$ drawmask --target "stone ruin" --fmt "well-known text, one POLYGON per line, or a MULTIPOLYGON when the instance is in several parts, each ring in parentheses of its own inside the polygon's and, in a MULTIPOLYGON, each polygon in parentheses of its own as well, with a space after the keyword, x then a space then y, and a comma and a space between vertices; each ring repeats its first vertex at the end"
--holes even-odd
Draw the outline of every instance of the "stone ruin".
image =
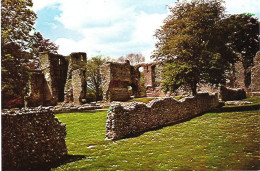
POLYGON ((29 92, 25 99, 25 107, 32 107, 42 105, 47 106, 51 106, 55 105, 59 102, 73 102, 77 105, 81 104, 82 100, 86 98, 86 70, 87 58, 86 53, 71 53, 71 55, 66 57, 60 55, 48 53, 40 53, 40 70, 35 70, 30 72, 30 77, 28 85, 29 92))
POLYGON ((170 97, 155 99, 147 104, 140 102, 132 102, 130 105, 122 107, 120 104, 112 105, 108 111, 106 125, 106 140, 116 140, 120 139, 140 133, 165 126, 183 120, 193 117, 201 113, 209 111, 219 106, 219 103, 217 94, 210 95, 207 93, 202 93, 197 95, 194 97, 188 97, 181 100, 180 101, 170 97))
MULTIPOLYGON (((29 92, 25 99, 25 106, 30 107, 42 105, 45 106, 53 106, 60 102, 72 103, 75 105, 80 105, 86 98, 86 91, 87 85, 86 70, 87 58, 86 53, 79 52, 81 53, 73 53, 69 56, 65 56, 48 53, 42 53, 40 56, 40 70, 31 71, 29 84, 28 85, 29 92)), ((125 61, 125 63, 108 62, 101 67, 103 94, 103 100, 108 102, 115 101, 126 101, 132 98, 130 96, 139 97, 165 97, 166 95, 161 88, 162 73, 163 66, 157 63, 130 65, 129 61, 125 61)), ((260 52, 258 52, 254 60, 254 66, 251 70, 252 80, 249 89, 245 89, 244 78, 244 71, 241 63, 236 63, 235 68, 234 77, 235 81, 227 85, 227 87, 236 88, 243 88, 247 91, 254 92, 250 94, 258 95, 260 90, 259 85, 260 85, 259 80, 259 56, 260 52)), ((209 92, 221 92, 217 88, 207 85, 198 85, 198 91, 209 92)), ((184 95, 186 91, 182 90, 178 91, 176 95, 184 95)))
POLYGON ((161 71, 162 67, 155 63, 145 64, 139 64, 134 66, 130 65, 129 61, 125 61, 125 63, 108 62, 102 66, 101 70, 103 90, 103 99, 106 101, 125 101, 129 100, 131 96, 138 97, 155 97, 166 96, 161 90, 161 71))
POLYGON ((2 170, 39 170, 34 167, 45 167, 53 163, 58 162, 64 159, 68 154, 66 145, 65 141, 66 135, 66 125, 58 121, 53 112, 46 108, 39 107, 33 111, 31 110, 23 109, 14 111, 12 110, 2 112, 1 119, 2 117, 2 170))
POLYGON ((251 69, 251 80, 250 91, 252 96, 258 96, 256 95, 260 96, 260 51, 258 51, 254 59, 254 65, 251 69))

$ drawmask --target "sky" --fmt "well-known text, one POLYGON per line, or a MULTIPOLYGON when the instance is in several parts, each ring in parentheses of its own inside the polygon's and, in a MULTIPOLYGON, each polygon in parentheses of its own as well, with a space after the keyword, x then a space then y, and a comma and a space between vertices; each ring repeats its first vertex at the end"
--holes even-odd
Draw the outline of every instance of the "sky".
MULTIPOLYGON (((154 36, 155 30, 160 28, 163 23, 163 20, 169 15, 168 6, 174 5, 177 0, 33 0, 34 4, 33 9, 37 14, 38 18, 36 21, 36 30, 41 32, 44 37, 49 39, 60 47, 58 53, 66 56, 73 52, 86 52, 89 57, 100 55, 109 56, 115 58, 132 53, 141 53, 146 57, 146 61, 150 61, 150 57, 155 47, 156 39, 154 36)), ((232 14, 251 13, 255 14, 256 17, 260 18, 260 0, 226 0, 226 13, 232 14)))

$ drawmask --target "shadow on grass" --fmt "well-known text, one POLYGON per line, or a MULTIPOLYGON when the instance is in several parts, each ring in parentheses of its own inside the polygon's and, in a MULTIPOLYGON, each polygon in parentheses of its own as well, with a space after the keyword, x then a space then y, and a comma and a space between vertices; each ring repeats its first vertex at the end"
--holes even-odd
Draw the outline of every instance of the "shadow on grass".
POLYGON ((57 162, 53 163, 52 164, 50 168, 47 169, 55 168, 60 167, 58 166, 64 165, 68 163, 69 163, 81 160, 84 158, 86 158, 86 156, 82 155, 68 155, 66 156, 61 160, 57 162))
POLYGON ((225 112, 232 112, 247 111, 260 110, 260 106, 258 103, 257 105, 243 106, 239 106, 229 107, 231 106, 227 107, 224 107, 213 110, 212 112, 220 113, 225 112))
MULTIPOLYGON (((40 165, 32 166, 29 168, 22 168, 16 169, 20 171, 21 170, 30 170, 45 171, 49 171, 54 168, 56 168, 62 165, 66 165, 65 164, 81 160, 86 157, 83 155, 67 155, 65 156, 61 159, 55 162, 47 163, 40 165)), ((14 170, 16 170, 15 168, 14 170)))

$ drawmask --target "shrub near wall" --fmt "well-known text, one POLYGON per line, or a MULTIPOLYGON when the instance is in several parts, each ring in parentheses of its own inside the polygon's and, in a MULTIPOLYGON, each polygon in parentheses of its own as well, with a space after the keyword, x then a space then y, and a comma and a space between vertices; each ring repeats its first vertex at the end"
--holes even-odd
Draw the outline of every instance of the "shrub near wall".
POLYGON ((47 110, 42 110, 40 109, 36 111, 16 111, 15 113, 7 112, 2 114, 2 166, 3 170, 13 170, 28 169, 32 168, 53 162, 57 161, 67 154, 67 150, 65 142, 66 133, 66 129, 65 125, 58 121, 58 120, 51 111, 47 110))
POLYGON ((201 93, 196 96, 183 99, 179 101, 171 97, 164 98, 158 99, 153 100, 148 104, 133 102, 128 106, 124 107, 118 104, 111 106, 108 112, 106 126, 106 139, 111 140, 116 140, 121 139, 130 135, 139 133, 177 122, 181 120, 187 119, 201 113, 209 111, 217 107, 219 103, 217 94, 211 95, 207 93, 201 93))

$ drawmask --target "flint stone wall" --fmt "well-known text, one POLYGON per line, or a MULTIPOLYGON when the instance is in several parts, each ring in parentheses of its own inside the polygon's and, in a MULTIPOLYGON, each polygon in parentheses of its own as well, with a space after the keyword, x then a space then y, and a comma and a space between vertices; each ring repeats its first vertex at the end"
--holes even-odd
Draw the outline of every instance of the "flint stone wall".
POLYGON ((251 83, 250 88, 253 96, 254 93, 255 94, 259 96, 260 96, 260 69, 260 51, 258 51, 254 59, 254 66, 251 70, 251 83))
POLYGON ((87 57, 86 53, 82 52, 77 52, 79 53, 72 53, 69 58, 69 64, 68 68, 67 75, 66 83, 64 89, 64 101, 68 103, 69 102, 73 102, 77 105, 83 104, 82 103, 82 99, 85 99, 86 97, 86 84, 87 86, 86 79, 86 73, 87 57))
POLYGON ((125 101, 129 100, 131 95, 133 95, 136 97, 140 97, 140 74, 138 70, 138 68, 136 68, 130 65, 129 61, 124 62, 126 63, 108 62, 101 67, 101 71, 103 90, 103 97, 105 101, 125 101), (128 90, 129 86, 132 86, 132 91, 128 90))
POLYGON ((246 93, 244 89, 238 88, 237 89, 227 88, 223 86, 221 86, 220 89, 220 96, 223 101, 241 100, 246 98, 246 93))
POLYGON ((128 136, 132 135, 153 129, 171 124, 194 116, 201 113, 209 111, 217 107, 219 103, 217 94, 210 95, 207 93, 201 93, 196 96, 183 99, 184 100, 179 101, 171 97, 162 98, 153 100, 148 104, 140 102, 133 102, 128 106, 124 107, 118 104, 111 106, 108 112, 106 124, 106 140, 116 140, 124 138, 128 136))
POLYGON ((57 161, 66 155, 67 155, 67 150, 65 142, 66 133, 66 129, 65 124, 58 121, 58 120, 51 111, 38 109, 37 111, 20 110, 2 113, 2 166, 3 170, 13 170, 28 169, 39 166, 43 166, 51 162, 57 161))

